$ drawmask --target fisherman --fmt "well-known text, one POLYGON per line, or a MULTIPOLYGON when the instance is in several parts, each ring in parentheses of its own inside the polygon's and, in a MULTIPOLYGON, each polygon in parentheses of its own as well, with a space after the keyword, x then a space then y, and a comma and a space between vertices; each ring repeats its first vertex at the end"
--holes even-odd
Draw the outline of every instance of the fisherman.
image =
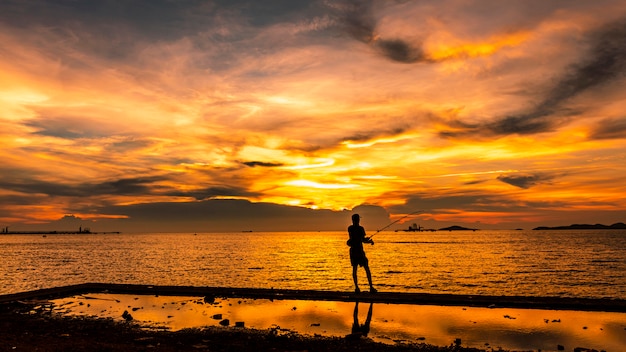
POLYGON ((348 243, 350 247, 350 257, 352 268, 352 272, 355 288, 355 292, 359 294, 360 290, 358 284, 357 272, 358 266, 362 266, 365 270, 369 284, 371 293, 376 293, 377 291, 373 286, 372 279, 367 257, 366 256, 363 247, 363 243, 369 243, 373 245, 374 243, 372 239, 367 237, 364 228, 360 224, 360 218, 359 214, 352 214, 352 220, 353 224, 348 227, 349 238, 348 243))

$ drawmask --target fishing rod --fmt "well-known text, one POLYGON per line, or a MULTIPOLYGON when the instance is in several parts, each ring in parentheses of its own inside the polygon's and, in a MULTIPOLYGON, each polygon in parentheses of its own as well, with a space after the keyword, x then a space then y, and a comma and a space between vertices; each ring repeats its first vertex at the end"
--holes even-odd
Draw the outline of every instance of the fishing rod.
POLYGON ((404 216, 390 223, 384 227, 378 230, 371 236, 369 236, 370 239, 383 230, 400 221, 410 216, 415 214, 424 212, 423 210, 420 210, 407 214, 404 216))

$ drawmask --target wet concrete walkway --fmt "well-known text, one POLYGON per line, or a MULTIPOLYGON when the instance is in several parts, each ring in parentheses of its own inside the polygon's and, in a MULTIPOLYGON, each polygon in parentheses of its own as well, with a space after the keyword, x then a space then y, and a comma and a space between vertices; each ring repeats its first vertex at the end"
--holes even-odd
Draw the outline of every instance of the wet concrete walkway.
POLYGON ((0 295, 0 303, 22 300, 37 299, 51 299, 90 293, 109 293, 147 295, 219 297, 286 300, 284 299, 299 300, 336 301, 347 302, 364 301, 378 303, 453 306, 483 307, 494 308, 518 308, 564 310, 619 312, 626 312, 626 300, 620 299, 603 299, 556 297, 500 296, 415 293, 389 292, 379 292, 375 294, 316 290, 301 290, 246 288, 212 287, 180 286, 164 286, 100 283, 86 283, 4 295, 0 295))

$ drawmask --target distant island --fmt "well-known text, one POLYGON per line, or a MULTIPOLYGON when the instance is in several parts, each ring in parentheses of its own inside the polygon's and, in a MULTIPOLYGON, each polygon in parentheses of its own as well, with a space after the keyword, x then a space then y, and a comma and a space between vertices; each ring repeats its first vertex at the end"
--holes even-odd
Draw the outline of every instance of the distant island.
MULTIPOLYGON (((437 231, 439 230, 433 229, 426 229, 414 223, 406 229, 405 229, 401 231, 410 232, 432 232, 437 231)), ((447 227, 443 228, 440 228, 439 231, 476 231, 477 229, 461 227, 461 226, 454 225, 454 226, 447 227)), ((397 229, 396 232, 398 231, 397 229)))
POLYGON ((447 227, 439 229, 441 231, 475 231, 478 229, 471 228, 467 228, 455 225, 453 226, 447 227))
POLYGON ((575 230, 598 229, 626 229, 626 224, 620 222, 610 225, 597 224, 593 225, 589 224, 574 224, 567 226, 548 227, 544 226, 534 228, 533 230, 575 230))

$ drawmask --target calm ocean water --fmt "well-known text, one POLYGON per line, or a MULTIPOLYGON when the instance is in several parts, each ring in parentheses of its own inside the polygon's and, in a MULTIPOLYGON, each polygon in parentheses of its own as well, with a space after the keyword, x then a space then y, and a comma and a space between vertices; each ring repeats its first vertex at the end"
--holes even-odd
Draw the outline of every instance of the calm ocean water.
MULTIPOLYGON (((294 232, 288 233, 109 234, 83 235, 0 235, 0 294, 4 294, 88 282, 123 283, 163 285, 217 286, 329 290, 352 291, 353 287, 345 232, 294 232)), ((375 246, 365 245, 375 284, 382 291, 471 294, 626 298, 626 231, 614 230, 569 231, 498 231, 411 233, 399 232, 382 232, 375 236, 375 246)), ((361 288, 367 288, 363 270, 359 270, 361 288)))

